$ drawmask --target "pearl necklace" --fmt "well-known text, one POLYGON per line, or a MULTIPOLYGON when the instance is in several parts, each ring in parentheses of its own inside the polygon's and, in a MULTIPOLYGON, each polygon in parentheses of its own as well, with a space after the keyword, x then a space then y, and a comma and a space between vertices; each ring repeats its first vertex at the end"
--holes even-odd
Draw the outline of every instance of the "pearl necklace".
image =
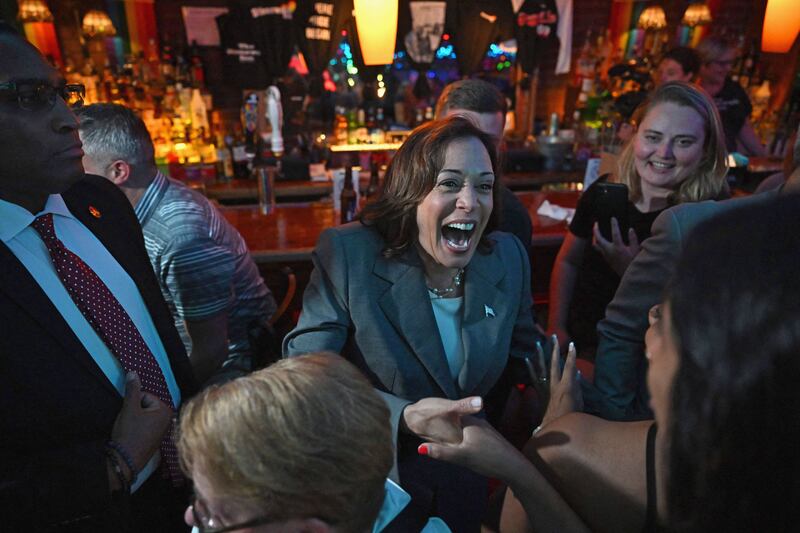
POLYGON ((461 286, 463 279, 464 269, 459 267, 458 271, 453 278, 451 285, 448 287, 440 289, 428 286, 428 290, 432 293, 438 298, 442 298, 452 293, 461 286))

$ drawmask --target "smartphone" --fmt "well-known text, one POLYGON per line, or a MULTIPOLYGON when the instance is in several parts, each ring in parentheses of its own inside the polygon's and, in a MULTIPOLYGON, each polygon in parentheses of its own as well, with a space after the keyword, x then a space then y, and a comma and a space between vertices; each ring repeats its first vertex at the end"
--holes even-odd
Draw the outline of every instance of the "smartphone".
POLYGON ((612 217, 616 218, 619 225, 621 236, 626 245, 628 242, 628 232, 630 225, 628 214, 628 188, 625 184, 617 183, 613 183, 599 182, 594 185, 597 189, 596 200, 596 210, 597 220, 601 235, 606 239, 612 241, 611 220, 612 217))

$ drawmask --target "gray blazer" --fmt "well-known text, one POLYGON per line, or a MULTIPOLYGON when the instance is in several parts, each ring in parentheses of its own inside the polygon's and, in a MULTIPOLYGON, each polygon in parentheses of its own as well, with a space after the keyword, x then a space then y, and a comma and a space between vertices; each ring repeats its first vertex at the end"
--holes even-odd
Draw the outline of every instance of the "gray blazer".
POLYGON ((283 352, 288 356, 323 350, 340 353, 363 371, 378 390, 388 394, 387 400, 394 411, 425 397, 461 398, 472 395, 485 395, 499 379, 510 356, 521 357, 532 350, 537 337, 531 313, 530 270, 527 254, 520 242, 510 234, 498 232, 492 235, 495 244, 490 254, 476 253, 465 270, 463 336, 465 363, 456 381, 452 379, 426 287, 421 260, 413 247, 401 257, 389 259, 382 256, 383 240, 375 230, 357 222, 323 231, 312 256, 314 267, 303 301, 303 311, 296 328, 284 339, 283 352))
POLYGON ((595 361, 594 388, 584 387, 585 410, 613 420, 632 420, 652 417, 648 404, 649 396, 646 386, 647 363, 644 354, 644 339, 648 326, 648 313, 650 308, 661 301, 666 286, 672 276, 688 236, 697 225, 726 210, 775 197, 775 191, 723 201, 708 201, 682 204, 662 212, 653 223, 651 237, 645 240, 641 250, 624 274, 614 298, 607 307, 605 317, 597 326, 599 343, 595 361))

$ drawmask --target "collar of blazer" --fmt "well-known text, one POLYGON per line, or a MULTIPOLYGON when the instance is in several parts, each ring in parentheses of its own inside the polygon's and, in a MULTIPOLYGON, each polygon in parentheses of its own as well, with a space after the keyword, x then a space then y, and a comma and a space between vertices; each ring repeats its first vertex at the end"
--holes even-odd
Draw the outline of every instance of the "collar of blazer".
POLYGON ((498 286, 507 273, 496 251, 485 255, 477 251, 465 270, 464 299, 464 312, 462 324, 462 337, 465 353, 465 363, 458 379, 458 386, 453 382, 433 313, 425 283, 422 263, 416 250, 411 248, 398 258, 390 259, 379 256, 374 265, 373 274, 387 281, 390 285, 380 297, 378 303, 388 319, 405 338, 417 358, 430 374, 448 398, 454 399, 474 393, 489 370, 497 368, 498 362, 504 368, 508 353, 496 354, 494 346, 503 327, 513 327, 513 321, 516 316, 508 306, 511 296, 504 293, 498 286), (495 312, 491 317, 486 311, 487 306, 495 312))

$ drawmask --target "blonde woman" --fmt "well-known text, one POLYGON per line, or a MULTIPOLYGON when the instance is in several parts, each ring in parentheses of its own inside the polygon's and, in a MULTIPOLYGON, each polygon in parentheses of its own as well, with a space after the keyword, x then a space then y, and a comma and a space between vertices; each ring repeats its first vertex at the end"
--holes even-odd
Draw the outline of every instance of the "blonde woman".
MULTIPOLYGON (((562 346, 573 340, 581 354, 594 354, 597 344, 596 325, 604 316, 605 308, 613 297, 623 273, 638 252, 641 242, 649 237, 652 223, 663 210, 672 205, 718 198, 725 188, 726 163, 723 132, 718 114, 711 99, 701 89, 683 82, 670 82, 657 88, 635 113, 634 120, 638 125, 636 133, 624 149, 619 160, 616 180, 628 186, 627 216, 630 226, 625 243, 616 220, 611 221, 612 239, 608 240, 599 232, 597 206, 600 186, 594 183, 582 195, 568 233, 556 259, 551 280, 549 332, 557 335, 562 346)), ((605 182, 610 178, 603 176, 597 183, 605 182)))

